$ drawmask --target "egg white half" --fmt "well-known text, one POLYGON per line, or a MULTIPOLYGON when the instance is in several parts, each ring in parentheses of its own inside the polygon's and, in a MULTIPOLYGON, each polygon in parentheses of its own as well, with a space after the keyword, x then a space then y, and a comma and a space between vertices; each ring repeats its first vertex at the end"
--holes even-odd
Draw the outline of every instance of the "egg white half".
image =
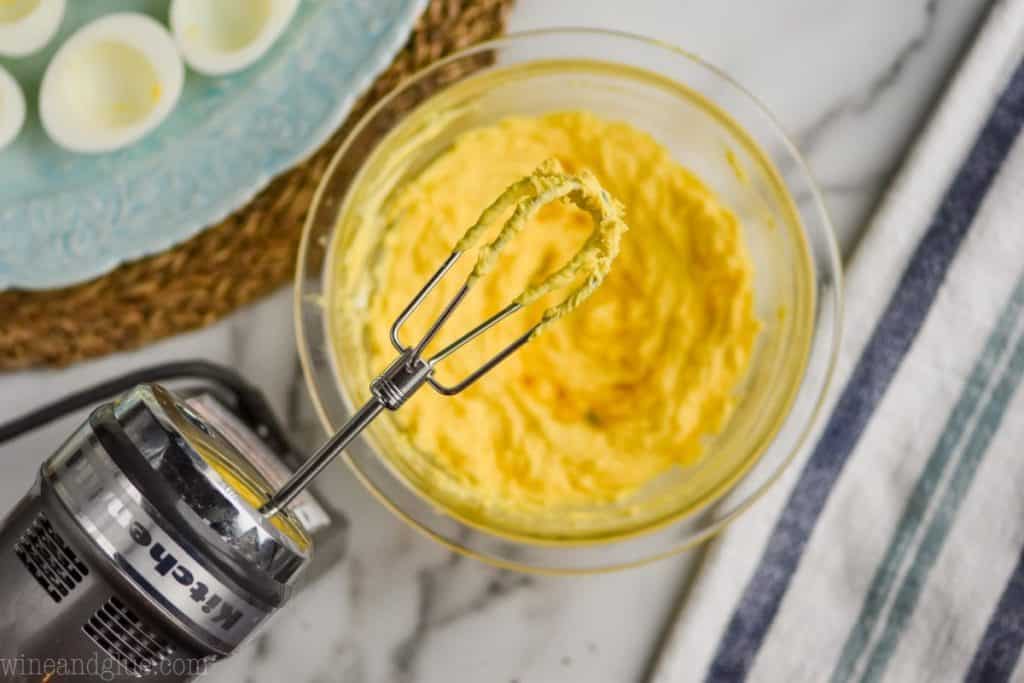
POLYGON ((52 40, 59 28, 65 12, 65 0, 0 0, 0 56, 22 57, 33 53, 41 49, 52 40))
POLYGON ((24 123, 26 109, 24 96, 18 84, 7 71, 0 67, 0 151, 16 138, 24 123))
POLYGON ((292 19, 300 0, 172 0, 170 8, 170 25, 186 63, 198 73, 214 76, 232 73, 245 69, 263 56, 280 36, 292 19))
POLYGON ((81 28, 64 43, 47 68, 41 85, 39 101, 41 120, 48 135, 56 143, 72 151, 84 153, 98 153, 110 151, 132 144, 156 128, 169 114, 180 96, 184 80, 184 68, 172 37, 163 26, 148 16, 136 13, 118 13, 104 16, 81 28))

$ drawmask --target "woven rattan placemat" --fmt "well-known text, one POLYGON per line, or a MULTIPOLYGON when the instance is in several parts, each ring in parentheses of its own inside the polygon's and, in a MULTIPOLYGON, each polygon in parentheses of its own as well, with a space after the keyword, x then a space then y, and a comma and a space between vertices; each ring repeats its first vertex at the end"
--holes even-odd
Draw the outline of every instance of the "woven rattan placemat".
POLYGON ((0 370, 44 365, 58 366, 139 346, 171 335, 211 324, 240 306, 264 296, 292 278, 301 229, 314 192, 328 164, 349 129, 369 106, 395 87, 401 79, 449 53, 500 34, 513 0, 432 0, 399 55, 354 107, 346 122, 313 157, 273 181, 242 210, 171 250, 120 266, 101 278, 68 288, 36 292, 0 291, 0 370))

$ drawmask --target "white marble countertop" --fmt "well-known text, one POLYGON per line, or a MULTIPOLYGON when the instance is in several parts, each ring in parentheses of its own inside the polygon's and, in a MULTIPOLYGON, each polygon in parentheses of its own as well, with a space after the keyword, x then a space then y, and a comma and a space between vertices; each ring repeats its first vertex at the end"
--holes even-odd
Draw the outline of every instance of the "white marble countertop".
MULTIPOLYGON (((589 682, 642 680, 700 556, 694 553, 638 569, 603 576, 552 578, 518 575, 455 556, 395 520, 336 463, 319 485, 348 516, 351 524, 345 557, 313 582, 270 627, 233 658, 214 667, 207 681, 406 681, 589 682)), ((878 198, 991 0, 863 0, 854 4, 816 0, 723 0, 699 2, 672 0, 519 0, 510 22, 513 30, 560 25, 583 25, 622 29, 679 44, 724 68, 765 101, 799 142, 824 190, 845 253, 853 246, 878 198)), ((311 445, 323 436, 311 413, 295 355, 289 293, 284 291, 210 328, 133 352, 55 372, 29 372, 0 376, 0 422, 95 381, 163 360, 201 357, 232 365, 265 390, 298 438, 311 445)), ((31 482, 39 463, 81 418, 72 418, 1 448, 0 511, 9 507, 31 482)))

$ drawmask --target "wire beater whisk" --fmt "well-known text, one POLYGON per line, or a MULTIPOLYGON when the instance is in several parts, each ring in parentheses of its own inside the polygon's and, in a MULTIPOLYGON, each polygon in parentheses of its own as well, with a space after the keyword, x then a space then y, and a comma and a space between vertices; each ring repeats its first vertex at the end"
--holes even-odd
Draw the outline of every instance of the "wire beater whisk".
POLYGON ((370 385, 371 398, 326 442, 322 445, 260 509, 261 514, 272 517, 286 506, 385 409, 396 411, 425 383, 446 397, 458 394, 478 380, 550 325, 576 308, 600 286, 618 253, 621 239, 626 230, 622 208, 599 184, 592 174, 566 175, 556 161, 547 161, 532 174, 507 188, 457 243, 452 252, 393 322, 389 339, 399 355, 370 385), (542 206, 556 200, 569 201, 592 216, 594 229, 583 245, 567 263, 538 283, 529 287, 509 304, 430 356, 425 356, 425 350, 464 299, 476 282, 492 270, 501 251, 524 227, 542 206), (584 273, 584 281, 560 303, 546 310, 538 322, 473 371, 453 385, 442 384, 434 375, 437 365, 479 336, 545 295, 574 283, 584 273), (447 303, 419 341, 410 347, 401 341, 400 330, 456 263, 511 207, 513 212, 492 242, 481 248, 476 264, 466 281, 447 303))

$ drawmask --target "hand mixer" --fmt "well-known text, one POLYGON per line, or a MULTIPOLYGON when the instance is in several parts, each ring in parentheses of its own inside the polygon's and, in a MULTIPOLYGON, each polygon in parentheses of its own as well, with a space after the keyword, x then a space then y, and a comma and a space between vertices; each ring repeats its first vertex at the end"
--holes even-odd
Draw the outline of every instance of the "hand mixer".
MULTIPOLYGON (((42 466, 35 483, 0 526, 0 567, 5 607, 0 612, 0 664, 14 680, 59 680, 64 676, 105 681, 142 676, 155 681, 181 681, 203 673, 208 663, 227 656, 288 601, 312 554, 308 505, 296 506, 296 497, 383 409, 397 410, 425 383, 446 396, 461 392, 590 296, 607 274, 626 229, 620 207, 589 174, 567 176, 553 163, 545 163, 536 172, 509 187, 482 215, 394 322, 389 335, 399 357, 370 384, 371 399, 330 439, 289 478, 259 465, 257 438, 231 419, 223 419, 157 384, 140 384, 116 401, 100 406, 42 466), (593 217, 594 230, 576 254, 561 268, 530 287, 508 305, 433 354, 425 350, 476 282, 493 270, 498 254, 542 206, 558 199, 575 204, 593 217), (547 294, 583 279, 581 283, 528 330, 470 374, 451 386, 441 383, 434 374, 439 363, 494 326, 547 294), (417 343, 403 344, 400 329, 456 263, 511 208, 511 215, 491 243, 482 247, 472 272, 417 343)), ((56 415, 52 407, 0 428, 1 443, 56 415)), ((267 432, 266 420, 261 420, 255 432, 267 432)))

